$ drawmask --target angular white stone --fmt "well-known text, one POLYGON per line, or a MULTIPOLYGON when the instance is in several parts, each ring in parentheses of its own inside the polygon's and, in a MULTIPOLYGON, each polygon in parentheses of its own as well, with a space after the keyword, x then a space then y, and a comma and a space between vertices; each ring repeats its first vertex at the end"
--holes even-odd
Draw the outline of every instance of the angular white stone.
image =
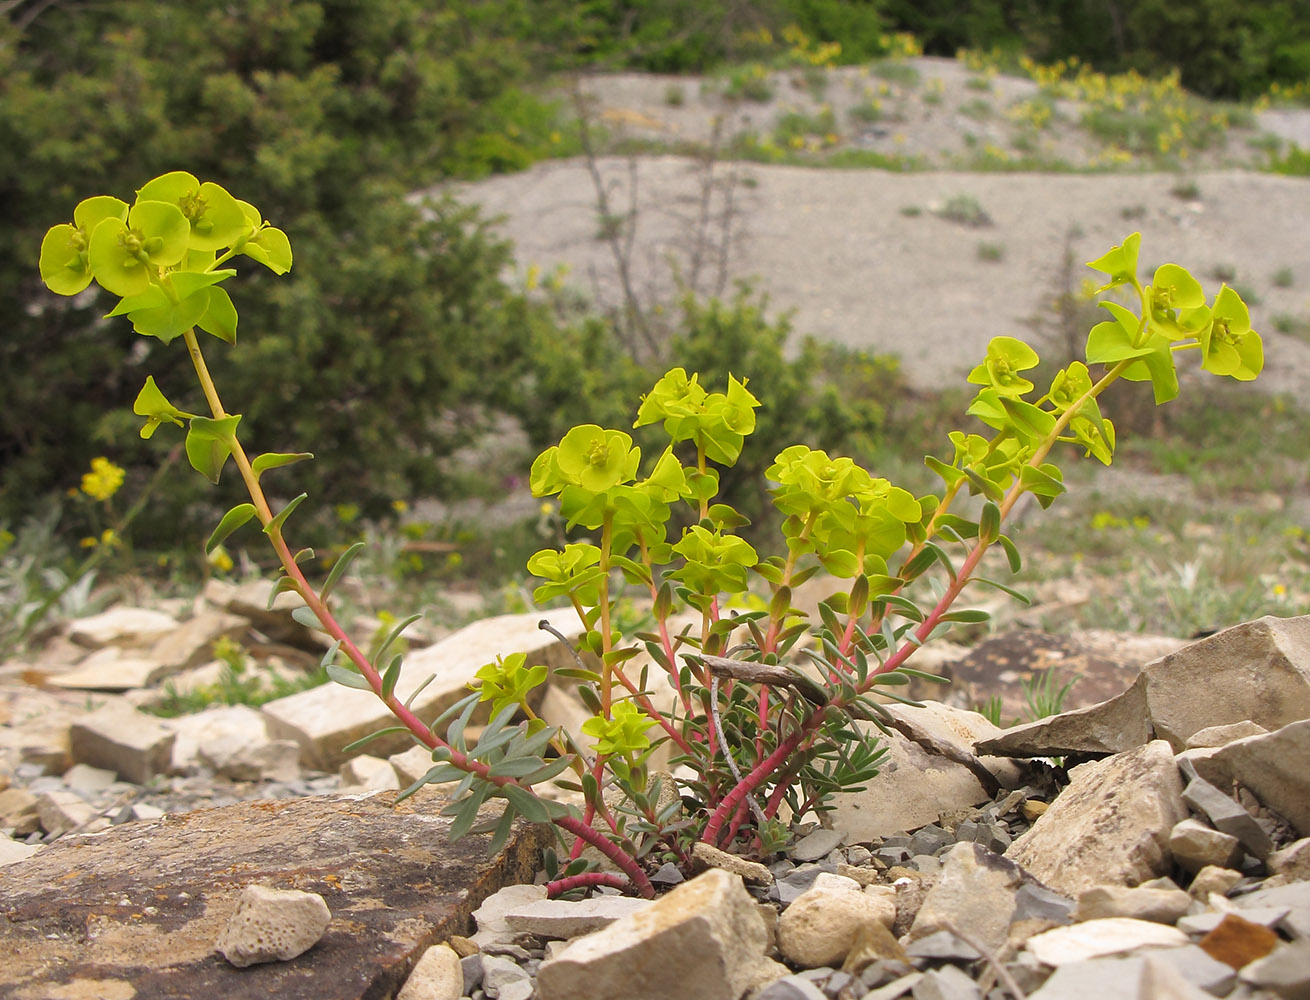
POLYGON ((1113 886, 1100 886, 1083 892, 1079 897, 1074 919, 1080 921, 1114 917, 1123 917, 1146 920, 1172 925, 1185 915, 1192 903, 1192 896, 1180 889, 1113 886))
POLYGON ((398 790, 401 786, 396 772, 389 760, 367 755, 362 755, 344 763, 339 772, 343 790, 398 790))
POLYGON ((1189 818, 1174 825, 1169 837, 1169 847, 1176 861, 1186 870, 1195 873, 1207 866, 1226 868, 1233 867, 1242 854, 1237 838, 1213 829, 1200 821, 1189 818))
POLYGON ((160 611, 140 608, 118 607, 99 614, 78 619, 69 624, 69 638, 80 645, 96 648, 112 643, 123 644, 151 641, 178 628, 178 621, 160 611))
POLYGON ((172 766, 175 771, 185 773, 200 765, 235 780, 255 780, 251 777, 228 773, 229 765, 241 758, 250 747, 268 742, 268 729, 264 718, 257 709, 242 705, 212 707, 201 712, 171 720, 169 724, 177 736, 172 755, 172 766))
POLYGON ((616 921, 651 905, 651 901, 618 896, 599 896, 577 901, 550 899, 539 900, 507 911, 502 917, 511 930, 522 933, 530 933, 542 938, 567 940, 603 929, 616 921))
POLYGON ((431 755, 432 751, 425 747, 416 745, 401 753, 391 754, 387 759, 395 772, 401 788, 407 788, 430 770, 434 765, 431 755))
POLYGON ((1307 717, 1271 732, 1234 741, 1218 749, 1190 752, 1199 775, 1222 789, 1231 787, 1233 781, 1247 788, 1264 805, 1287 819, 1295 828, 1299 836, 1310 836, 1310 769, 1304 765, 1310 758, 1310 711, 1307 717))
POLYGON ((280 890, 258 885, 249 885, 241 893, 235 910, 215 947, 233 966, 244 967, 269 961, 287 961, 301 955, 320 940, 330 921, 331 914, 323 898, 317 894, 293 890, 280 890))
POLYGON ((847 843, 866 843, 877 838, 902 834, 936 821, 944 814, 989 801, 992 797, 969 767, 931 752, 898 733, 886 738, 872 723, 857 722, 858 726, 870 736, 879 737, 888 750, 880 765, 879 775, 861 792, 835 794, 831 800, 832 810, 828 813, 832 828, 847 834, 847 843))
POLYGON ((645 909, 613 923, 607 929, 574 940, 554 958, 540 965, 536 989, 540 1000, 665 1000, 671 997, 694 996, 699 1000, 739 1000, 747 990, 786 975, 787 969, 765 957, 767 934, 764 919, 738 877, 713 869, 681 885, 645 909))
POLYGON ((1146 682, 1148 712, 1157 736, 1169 741, 1177 752, 1183 750, 1189 737, 1206 728, 1250 721, 1271 731, 1302 719, 1310 719, 1310 615, 1284 619, 1269 616, 1233 626, 1146 665, 1142 672, 1146 682))
POLYGON ((157 639, 149 650, 148 658, 160 664, 164 675, 195 667, 214 659, 213 644, 220 638, 236 639, 249 629, 249 621, 241 616, 212 611, 203 613, 187 621, 168 634, 157 639))
POLYGON ((943 856, 944 865, 940 877, 929 890, 906 936, 908 940, 916 940, 938 931, 961 928, 995 951, 1004 945, 1016 906, 1016 894, 1023 882, 1023 873, 1018 865, 973 843, 958 843, 943 856))
POLYGON ((1170 830, 1188 814, 1181 797, 1182 783, 1168 742, 1158 740, 1107 759, 1078 766, 1070 772, 1071 782, 1027 832, 1017 839, 1004 854, 1048 886, 1074 898, 1088 888, 1106 884, 1137 885, 1167 871, 1171 858, 1168 845, 1170 830))
POLYGON ((0 835, 0 867, 17 863, 27 859, 42 849, 42 845, 31 845, 18 842, 8 837, 0 835))
POLYGON ((505 920, 505 914, 524 905, 546 899, 546 890, 544 886, 522 884, 506 886, 485 899, 472 914, 477 926, 477 931, 471 938, 482 949, 493 943, 513 943, 516 933, 505 920))
POLYGON ((862 929, 876 923, 890 929, 896 918, 895 901, 884 896, 867 894, 852 880, 830 875, 820 875, 813 886, 790 903, 780 916, 777 933, 779 950, 790 961, 807 968, 829 965, 840 966, 862 929))
POLYGON ((1269 869, 1272 873, 1284 875, 1291 881, 1301 881, 1310 880, 1310 838, 1303 838, 1290 844, 1286 847, 1269 855, 1266 862, 1269 869))
MULTIPOLYGON (((421 718, 429 721, 466 694, 477 670, 500 655, 526 651, 529 664, 543 664, 551 667, 576 665, 570 652, 552 636, 536 626, 544 618, 569 639, 576 638, 581 629, 576 616, 571 609, 527 614, 501 616, 473 623, 433 645, 408 654, 395 693, 403 701, 409 698, 431 674, 435 676, 410 707, 421 718)), ((393 716, 373 693, 329 684, 267 703, 262 708, 273 736, 298 741, 303 765, 320 770, 335 770, 347 759, 341 748, 365 736, 396 723, 393 716)), ((370 752, 379 755, 400 752, 414 744, 403 732, 381 737, 367 745, 370 752)))
POLYGON ((1128 918, 1104 918, 1052 929, 1028 939, 1026 949, 1043 964, 1055 966, 1113 955, 1130 953, 1144 948, 1179 947, 1189 944, 1187 935, 1175 928, 1153 922, 1128 918))
POLYGON ((155 775, 169 771, 175 734, 159 720, 121 703, 111 702, 96 711, 76 719, 68 729, 73 760, 115 771, 122 779, 144 785, 155 775))
POLYGON ((81 690, 123 691, 148 687, 167 675, 168 669, 158 661, 145 656, 126 654, 117 646, 107 646, 89 655, 73 670, 50 677, 47 683, 58 688, 81 690))
POLYGON ((93 767, 86 764, 76 764, 65 773, 62 778, 65 785, 73 791, 85 794, 93 794, 104 790, 114 783, 117 777, 116 773, 106 769, 93 767))
POLYGON ((442 943, 428 948, 419 959, 398 994, 395 1000, 458 1000, 463 994, 464 978, 459 956, 448 944, 442 943))
POLYGON ((73 791, 64 789, 52 789, 37 796, 37 813, 41 826, 48 834, 61 835, 90 822, 96 814, 94 808, 73 791))

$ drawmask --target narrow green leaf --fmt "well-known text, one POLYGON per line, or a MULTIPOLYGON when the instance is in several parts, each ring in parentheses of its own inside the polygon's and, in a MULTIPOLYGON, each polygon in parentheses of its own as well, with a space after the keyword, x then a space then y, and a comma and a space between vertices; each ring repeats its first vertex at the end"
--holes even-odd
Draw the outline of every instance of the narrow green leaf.
POLYGON ((329 648, 324 654, 320 662, 320 666, 324 668, 335 660, 342 644, 341 640, 335 640, 329 648))
POLYGON ((457 841, 467 834, 477 819, 478 812, 485 801, 490 791, 496 787, 480 781, 460 804, 449 832, 450 840, 457 841))
POLYGON ((301 606, 292 610, 291 615, 296 622, 304 627, 317 631, 326 633, 327 630, 314 613, 308 606, 301 606))
POLYGON ((252 469, 257 479, 267 470, 314 458, 313 453, 267 453, 257 456, 252 463, 252 469))
POLYGON ((508 841, 517 813, 511 802, 505 809, 495 827, 492 839, 488 846, 488 856, 496 856, 508 841))
POLYGON ((374 732, 342 748, 342 754, 349 755, 361 748, 373 740, 385 735, 400 732, 408 732, 407 728, 403 726, 391 726, 374 732))
POLYGON ((522 778, 532 774, 541 768, 544 763, 540 758, 532 757, 508 757, 491 765, 487 774, 491 777, 499 777, 522 778))
POLYGON ((320 592, 319 596, 322 601, 326 602, 328 598, 352 562, 365 547, 366 543, 362 541, 357 541, 347 548, 335 562, 320 592))
POLYGON ((272 590, 268 599, 266 608, 269 612, 273 610, 277 597, 282 593, 287 591, 296 592, 296 584, 290 577, 282 576, 278 580, 272 590))
POLYGON ((978 532, 980 540, 988 544, 995 542, 1000 534, 1000 525, 1001 521, 999 508, 992 500, 986 500, 983 505, 980 517, 978 532))
POLYGON ((990 613, 981 609, 960 609, 947 612, 940 617, 939 621, 971 624, 982 623, 990 620, 990 613))
POLYGON ((997 540, 1004 550, 1007 556, 1011 573, 1017 573, 1021 570, 1022 562, 1021 557, 1018 549, 1013 542, 1008 536, 1000 535, 997 540))
POLYGON ((243 525, 255 515, 256 510, 253 504, 245 503, 235 506, 226 513, 206 543, 204 551, 209 554, 237 529, 243 525))
POLYGON ((387 699, 391 697, 400 676, 403 654, 396 654, 387 667, 383 675, 382 698, 387 699))
POLYGON ((990 586, 1003 592, 1025 605, 1031 605, 1032 601, 1030 597, 1019 591, 991 579, 980 577, 974 577, 971 582, 990 586))
POLYGON ((508 784, 500 787, 500 792, 524 818, 533 823, 546 823, 550 821, 551 815, 546 806, 538 797, 528 790, 512 784, 508 784))
POLYGON ((373 658, 375 662, 380 659, 386 654, 390 647, 407 627, 422 617, 422 613, 415 613, 396 625, 387 636, 378 648, 373 658))
POLYGON ((309 547, 305 547, 297 551, 293 557, 293 561, 298 565, 304 562, 311 560, 315 557, 315 552, 313 548, 309 547))
POLYGON ((357 671, 343 667, 334 663, 326 666, 326 671, 330 679, 344 686, 360 690, 371 691, 372 689, 368 681, 357 671))
POLYGON ((570 756, 560 756, 546 763, 536 771, 523 776, 521 783, 529 786, 552 779, 570 767, 574 758, 570 756))
POLYGON ((272 536, 275 529, 279 530, 290 515, 308 496, 305 492, 296 497, 274 516, 264 528, 264 533, 272 536))

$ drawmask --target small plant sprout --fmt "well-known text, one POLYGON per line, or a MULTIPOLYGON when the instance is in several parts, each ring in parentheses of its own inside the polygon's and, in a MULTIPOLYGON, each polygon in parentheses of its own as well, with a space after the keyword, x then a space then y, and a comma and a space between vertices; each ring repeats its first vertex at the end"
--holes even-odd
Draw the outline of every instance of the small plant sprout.
MULTIPOLYGON (((505 843, 516 819, 555 824, 564 856, 546 855, 551 894, 600 884, 651 897, 650 868, 669 860, 689 870, 696 842, 757 856, 776 851, 791 835, 785 817, 821 814, 835 796, 877 781, 885 710, 874 695, 905 701, 899 690, 917 673, 909 663, 917 649, 958 624, 984 621, 985 612, 954 607, 966 589, 982 586, 1013 593, 984 560, 994 548, 1015 572, 1021 555, 1003 530, 1015 505, 1028 493, 1045 509, 1066 491, 1056 449, 1112 462, 1117 434, 1101 403, 1107 388, 1122 380, 1148 382, 1157 404, 1179 395, 1176 361, 1191 357, 1212 374, 1248 381, 1263 367, 1262 345, 1239 295, 1225 284, 1211 302, 1185 268, 1165 262, 1145 285, 1138 278, 1139 233, 1090 264, 1119 295, 1088 335, 1085 355, 1038 386, 1038 353, 1014 337, 997 337, 967 379, 976 391, 966 413, 976 422, 950 434, 945 456, 924 458, 941 491, 918 496, 844 458, 796 443, 777 452, 765 475, 782 534, 771 552, 741 537, 747 518, 720 499, 720 479, 749 446, 759 403, 744 375, 711 387, 681 367, 671 368, 639 402, 634 426, 660 429, 661 442, 645 454, 626 430, 581 423, 535 459, 529 477, 534 495, 551 501, 574 539, 535 552, 527 566, 540 581, 533 598, 573 609, 582 628, 576 667, 554 670, 554 682, 572 681, 592 716, 573 736, 535 716, 533 692, 548 680, 548 669, 511 650, 479 670, 475 688, 436 718, 421 718, 396 695, 408 617, 361 647, 334 616, 332 593, 364 543, 347 548, 317 586, 306 576, 315 556, 291 546, 285 534, 304 494, 275 510, 262 479, 310 456, 307 452, 250 454, 239 438, 241 415, 227 412, 205 362, 197 328, 230 345, 236 340, 237 311, 225 288, 242 256, 281 275, 293 264, 287 237, 221 188, 179 171, 147 183, 132 205, 106 196, 76 206, 72 223, 53 227, 43 243, 39 270, 52 292, 77 295, 93 281, 120 298, 109 315, 126 317, 140 335, 185 343, 209 412, 185 413, 149 377, 133 405, 147 435, 183 426, 190 465, 214 482, 232 462, 250 495, 224 515, 206 544, 211 551, 249 521, 258 521, 282 568, 274 593, 293 590, 305 602, 298 619, 326 633, 332 645, 322 662, 333 681, 378 695, 404 732, 431 751, 433 767, 403 795, 427 784, 453 784, 446 807, 452 837, 487 829, 493 850, 505 843), (792 604, 796 587, 823 572, 831 590, 812 620, 792 604), (534 787, 553 780, 579 795, 575 803, 537 795, 534 787), (647 621, 633 625, 631 594, 650 603, 647 621), (480 809, 494 799, 504 811, 478 828, 480 809), (481 704, 491 715, 475 740, 470 722, 481 704), (603 872, 582 854, 589 846, 613 865, 603 872), (655 753, 671 756, 669 772, 654 767, 655 753)), ((1034 692, 1048 706, 1067 693, 1067 686, 1034 692)))

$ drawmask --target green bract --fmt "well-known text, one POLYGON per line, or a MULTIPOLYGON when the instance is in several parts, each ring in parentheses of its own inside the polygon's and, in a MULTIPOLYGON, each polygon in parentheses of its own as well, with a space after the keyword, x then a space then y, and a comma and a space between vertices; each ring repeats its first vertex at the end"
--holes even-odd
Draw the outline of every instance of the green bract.
POLYGON ((99 223, 108 219, 127 220, 128 205, 118 199, 107 196, 97 196, 82 201, 74 210, 74 224, 51 227, 42 241, 40 256, 40 272, 43 280, 52 291, 62 295, 75 295, 91 284, 92 276, 88 253, 91 233, 99 223))
POLYGON ((126 221, 113 217, 102 219, 91 234, 88 252, 88 262, 96 281, 107 290, 122 297, 140 295, 148 291, 153 280, 157 280, 160 268, 178 264, 187 252, 190 228, 186 218, 177 206, 158 201, 139 201, 130 208, 126 221))
POLYGON ((593 737, 596 753, 606 756, 616 755, 630 758, 648 749, 652 743, 646 733, 656 723, 631 702, 626 700, 614 703, 611 718, 594 717, 584 722, 581 728, 584 735, 593 737))
POLYGON ((989 387, 1002 395, 1019 396, 1032 390, 1033 384, 1017 373, 1036 367, 1040 359, 1031 347, 1014 337, 995 337, 989 343, 985 361, 970 372, 968 382, 989 387))
POLYGON ((1215 299, 1212 322, 1200 335, 1204 369, 1216 375, 1228 376, 1244 381, 1253 380, 1263 368, 1263 350, 1261 336, 1250 328, 1249 313, 1245 304, 1234 290, 1224 284, 1215 299))
POLYGON ((214 251, 231 246, 248 233, 249 225, 246 215, 240 203, 222 187, 212 182, 201 183, 189 173, 178 171, 160 176, 149 182, 137 192, 138 201, 160 201, 175 205, 180 209, 190 225, 189 245, 192 249, 214 251))

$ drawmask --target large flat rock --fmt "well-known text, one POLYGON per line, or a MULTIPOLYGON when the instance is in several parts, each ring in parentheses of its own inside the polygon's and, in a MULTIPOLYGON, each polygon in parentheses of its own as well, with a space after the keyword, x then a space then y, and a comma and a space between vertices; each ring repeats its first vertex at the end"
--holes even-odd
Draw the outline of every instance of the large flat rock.
MULTIPOLYGON (((500 856, 487 858, 488 835, 471 836, 453 844, 447 838, 449 820, 437 814, 446 800, 439 790, 427 790, 396 806, 391 792, 368 797, 330 796, 274 801, 254 801, 119 826, 97 836, 61 840, 27 861, 0 868, 0 994, 9 1000, 96 997, 124 1000, 203 998, 210 1000, 370 1000, 393 997, 414 962, 429 945, 468 930, 470 913, 486 896, 509 883, 532 878, 549 828, 522 826, 500 856), (214 946, 244 887, 251 884, 319 893, 333 916, 320 942, 295 960, 236 969, 215 953, 214 946)), ((498 806, 483 807, 493 817, 498 806)))

